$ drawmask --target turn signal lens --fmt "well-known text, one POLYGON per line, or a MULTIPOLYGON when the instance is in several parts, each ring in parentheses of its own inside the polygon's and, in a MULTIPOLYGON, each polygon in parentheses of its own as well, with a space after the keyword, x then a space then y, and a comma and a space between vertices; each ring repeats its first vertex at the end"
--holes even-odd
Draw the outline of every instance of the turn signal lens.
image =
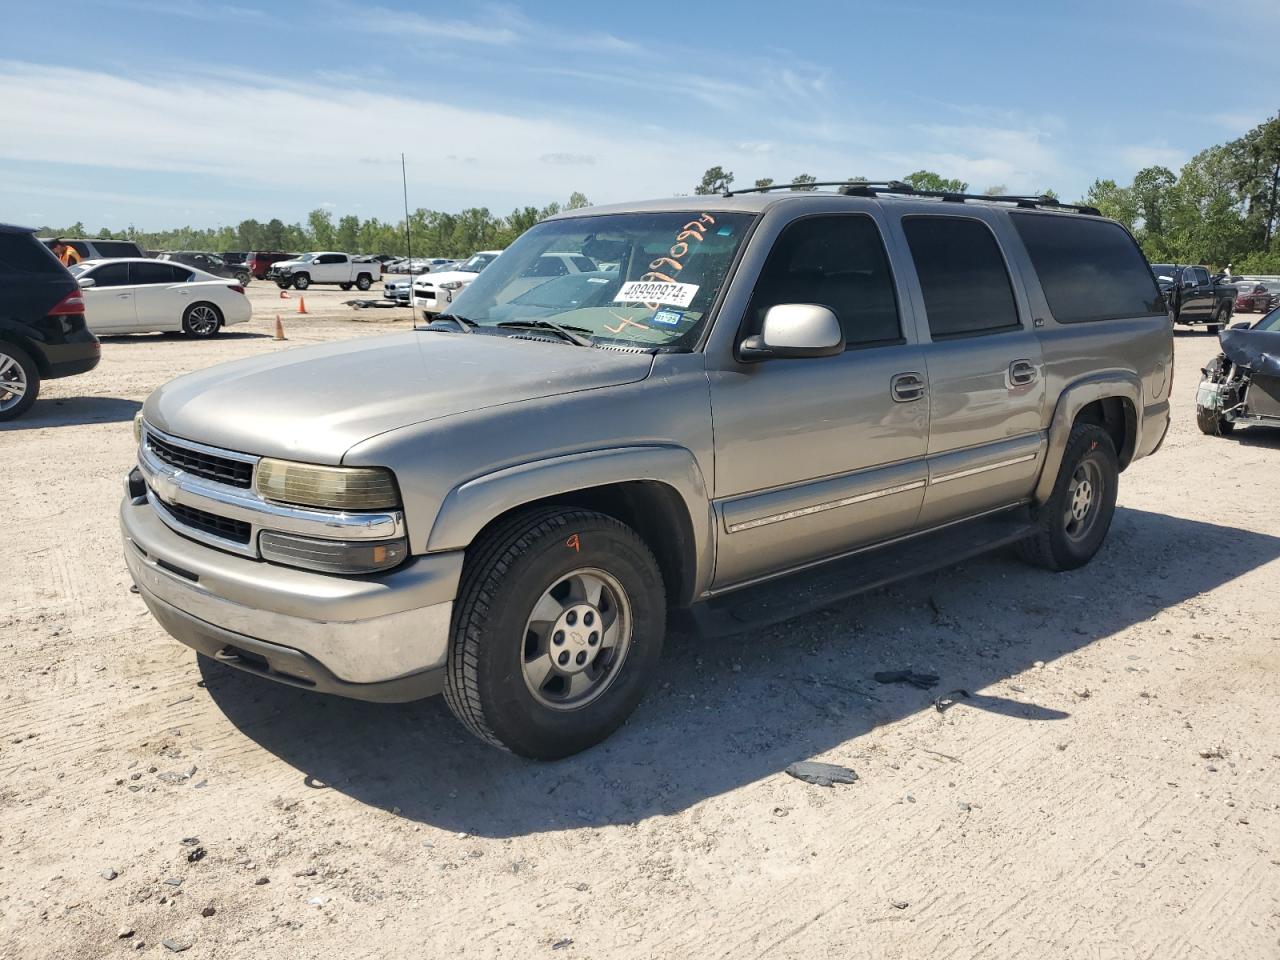
POLYGON ((258 493, 266 499, 289 504, 341 510, 366 510, 392 508, 400 505, 394 477, 391 472, 383 468, 349 467, 330 467, 265 458, 258 463, 255 482, 258 493))
POLYGON ((399 565, 407 555, 407 542, 404 538, 375 542, 327 540, 265 531, 259 537, 259 548, 264 560, 326 572, 342 574, 360 574, 384 571, 399 565))
POLYGON ((133 419, 133 432, 136 443, 140 444, 142 439, 143 421, 143 416, 142 412, 138 412, 133 419))

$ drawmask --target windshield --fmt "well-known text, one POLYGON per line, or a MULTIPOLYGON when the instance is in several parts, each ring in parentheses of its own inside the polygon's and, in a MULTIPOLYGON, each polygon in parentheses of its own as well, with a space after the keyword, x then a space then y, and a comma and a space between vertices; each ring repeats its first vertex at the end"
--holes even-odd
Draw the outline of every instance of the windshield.
POLYGON ((479 273, 489 264, 497 258, 497 254, 475 254, 465 262, 458 265, 455 269, 461 272, 479 273))
POLYGON ((1270 312, 1255 324, 1252 329, 1261 331, 1276 332, 1280 332, 1280 306, 1270 312))
POLYGON ((1172 281, 1175 270, 1175 266, 1168 264, 1151 264, 1151 270, 1158 280, 1172 281))
POLYGON ((710 213, 695 211, 621 214, 559 219, 538 224, 524 234, 457 298, 450 311, 483 327, 525 322, 533 325, 547 320, 601 343, 689 349, 697 340, 753 218, 742 213, 710 213), (553 267, 559 276, 548 276, 553 267))
POLYGON ((297 258, 302 262, 310 262, 318 255, 313 253, 307 253, 297 258))

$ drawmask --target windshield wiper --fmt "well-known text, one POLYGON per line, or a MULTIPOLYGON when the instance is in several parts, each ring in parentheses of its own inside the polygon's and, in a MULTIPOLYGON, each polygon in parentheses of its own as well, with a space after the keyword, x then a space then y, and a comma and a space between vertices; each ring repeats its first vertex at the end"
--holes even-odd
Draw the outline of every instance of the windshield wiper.
POLYGON ((495 325, 501 328, 526 328, 553 331, 567 341, 579 346, 589 347, 594 345, 591 341, 579 335, 579 333, 591 333, 590 329, 579 327, 567 327, 550 320, 540 319, 529 319, 501 322, 495 325))
POLYGON ((474 328, 478 325, 475 321, 469 319, 458 315, 447 313, 443 313, 435 316, 429 321, 427 326, 416 329, 423 330, 427 330, 431 329, 431 324, 440 321, 452 321, 461 332, 468 334, 473 333, 474 328))

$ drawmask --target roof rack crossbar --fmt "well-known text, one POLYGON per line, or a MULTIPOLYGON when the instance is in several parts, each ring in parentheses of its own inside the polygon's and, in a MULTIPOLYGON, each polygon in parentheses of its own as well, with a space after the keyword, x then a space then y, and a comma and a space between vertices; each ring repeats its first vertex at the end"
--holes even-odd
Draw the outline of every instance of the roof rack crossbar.
POLYGON ((812 188, 833 186, 839 188, 838 193, 848 196, 876 196, 880 194, 897 194, 909 196, 937 198, 947 202, 961 203, 972 200, 1014 204, 1023 209, 1050 208, 1068 210, 1083 214, 1101 216, 1099 209, 1087 205, 1067 203, 1047 195, 992 195, 945 191, 919 190, 902 181, 896 180, 871 181, 855 180, 804 183, 779 184, 724 191, 723 196, 728 197, 745 193, 763 193, 778 190, 795 190, 806 193, 812 188))

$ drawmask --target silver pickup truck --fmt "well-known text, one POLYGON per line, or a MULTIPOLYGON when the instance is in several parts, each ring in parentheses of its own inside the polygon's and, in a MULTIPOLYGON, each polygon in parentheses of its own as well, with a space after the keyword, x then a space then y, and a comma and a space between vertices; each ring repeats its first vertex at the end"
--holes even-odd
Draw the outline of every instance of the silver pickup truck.
POLYGON ((1082 566, 1100 549, 1112 519, 1120 471, 1160 446, 1168 426, 1173 344, 1168 312, 1143 255, 1121 225, 1044 199, 922 195, 893 182, 802 193, 757 191, 575 210, 533 226, 429 325, 410 332, 290 350, 206 369, 171 381, 148 398, 137 424, 140 446, 121 509, 126 562, 143 598, 168 633, 207 656, 286 684, 367 700, 404 701, 443 692, 458 718, 483 740, 531 758, 558 758, 598 743, 626 720, 646 692, 672 616, 714 633, 790 618, 836 599, 1007 544, 1053 571, 1082 566), (527 284, 526 272, 545 253, 581 256, 602 267, 527 284))

